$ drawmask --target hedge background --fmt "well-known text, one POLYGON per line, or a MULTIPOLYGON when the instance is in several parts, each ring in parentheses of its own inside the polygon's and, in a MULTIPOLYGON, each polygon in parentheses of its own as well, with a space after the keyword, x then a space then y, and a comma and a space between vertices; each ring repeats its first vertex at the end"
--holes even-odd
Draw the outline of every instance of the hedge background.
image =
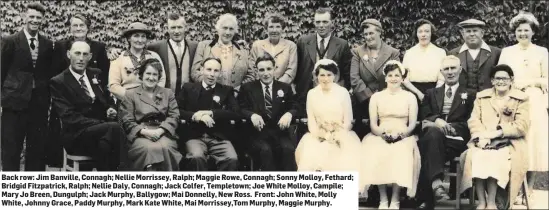
MULTIPOLYGON (((93 23, 89 35, 91 39, 106 42, 109 47, 123 48, 128 45, 119 35, 131 22, 141 21, 151 27, 157 39, 165 38, 165 14, 170 10, 177 10, 184 14, 188 24, 187 39, 198 41, 212 38, 214 34, 214 24, 220 14, 231 12, 239 18, 240 31, 239 36, 250 44, 255 40, 266 38, 265 27, 261 24, 266 15, 276 12, 287 18, 286 38, 295 41, 300 35, 314 31, 312 22, 314 10, 321 6, 329 6, 335 11, 335 34, 349 41, 351 45, 355 46, 363 43, 363 37, 358 29, 361 22, 367 18, 375 18, 381 20, 386 32, 383 39, 389 44, 403 52, 415 44, 416 40, 413 24, 417 19, 424 18, 431 20, 438 29, 435 44, 447 49, 451 49, 460 45, 462 41, 456 23, 472 17, 485 21, 488 25, 484 40, 489 44, 502 47, 514 44, 514 33, 508 29, 508 21, 521 10, 533 12, 544 29, 535 35, 533 42, 547 47, 548 42, 547 23, 549 19, 549 2, 536 0, 413 0, 335 0, 305 1, 241 0, 221 1, 217 0, 187 1, 138 0, 130 1, 105 1, 97 0, 88 2, 80 1, 40 1, 49 8, 44 25, 45 35, 54 40, 58 40, 68 37, 67 17, 76 12, 88 13, 93 23)), ((0 1, 2 17, 1 30, 3 36, 14 33, 21 29, 22 21, 20 13, 29 1, 0 1)))

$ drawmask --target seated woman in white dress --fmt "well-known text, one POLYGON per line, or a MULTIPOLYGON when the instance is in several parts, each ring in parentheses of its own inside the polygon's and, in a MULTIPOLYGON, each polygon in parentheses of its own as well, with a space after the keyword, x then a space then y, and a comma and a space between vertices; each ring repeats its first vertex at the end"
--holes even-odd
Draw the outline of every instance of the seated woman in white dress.
POLYGON ((327 59, 322 59, 317 62, 314 69, 314 73, 318 79, 319 84, 308 92, 306 103, 306 108, 309 132, 303 136, 296 149, 295 155, 298 171, 354 171, 358 172, 360 165, 358 156, 360 140, 356 134, 351 131, 353 115, 352 114, 351 99, 347 90, 334 82, 335 76, 339 71, 337 65, 334 61, 327 59))
POLYGON ((388 88, 376 93, 372 96, 369 107, 371 133, 365 136, 362 142, 361 153, 362 168, 360 172, 360 189, 366 193, 370 185, 377 185, 380 193, 380 200, 379 209, 398 209, 400 205, 399 194, 401 188, 407 188, 407 194, 411 197, 415 196, 416 188, 421 164, 419 152, 416 142, 418 137, 412 134, 416 126, 418 107, 417 101, 415 95, 401 88, 401 84, 406 77, 407 71, 399 61, 391 60, 385 64, 383 71, 388 88), (392 197, 389 205, 386 187, 392 187, 392 197))
POLYGON ((529 127, 529 104, 527 94, 512 87, 514 77, 513 70, 503 63, 494 67, 490 74, 493 88, 487 89, 478 93, 471 116, 468 122, 472 140, 468 144, 469 149, 462 155, 461 165, 463 173, 461 185, 462 192, 471 187, 473 180, 479 201, 478 209, 508 209, 509 199, 514 199, 518 193, 528 168, 528 148, 524 137, 529 127), (503 199, 496 199, 497 196, 503 199))

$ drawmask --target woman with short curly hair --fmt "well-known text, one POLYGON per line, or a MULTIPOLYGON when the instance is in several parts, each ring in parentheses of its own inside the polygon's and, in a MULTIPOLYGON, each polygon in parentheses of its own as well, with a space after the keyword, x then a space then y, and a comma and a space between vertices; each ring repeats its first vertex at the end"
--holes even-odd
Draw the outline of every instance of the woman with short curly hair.
MULTIPOLYGON (((510 20, 509 28, 515 33, 515 37, 518 43, 503 49, 499 61, 500 64, 507 64, 513 69, 515 76, 514 86, 523 91, 528 95, 531 101, 530 106, 530 123, 531 125, 526 137, 529 149, 529 168, 528 177, 529 189, 531 192, 535 179, 533 171, 549 171, 548 143, 549 139, 547 128, 549 125, 549 120, 547 112, 548 98, 547 92, 548 88, 549 56, 547 48, 532 43, 532 37, 539 32, 539 23, 532 13, 522 12, 510 20)), ((517 199, 517 204, 523 203, 521 194, 517 199)))

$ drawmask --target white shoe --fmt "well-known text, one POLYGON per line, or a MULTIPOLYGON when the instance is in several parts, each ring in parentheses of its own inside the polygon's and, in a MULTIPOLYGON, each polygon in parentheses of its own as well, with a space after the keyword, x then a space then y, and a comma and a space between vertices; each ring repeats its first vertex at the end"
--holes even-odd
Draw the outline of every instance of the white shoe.
POLYGON ((383 202, 381 200, 378 208, 379 209, 389 209, 389 202, 387 201, 383 202))
POLYGON ((391 202, 391 205, 387 208, 395 210, 393 209, 399 209, 400 207, 400 202, 391 202))

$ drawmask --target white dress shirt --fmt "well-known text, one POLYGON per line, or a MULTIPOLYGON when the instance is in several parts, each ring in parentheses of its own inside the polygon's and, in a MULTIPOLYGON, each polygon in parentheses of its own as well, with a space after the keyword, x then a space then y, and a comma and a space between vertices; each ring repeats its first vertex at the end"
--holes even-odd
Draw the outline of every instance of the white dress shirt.
POLYGON ((457 89, 459 85, 459 83, 457 83, 452 86, 448 86, 450 85, 445 84, 445 90, 444 94, 446 98, 446 93, 448 90, 448 88, 451 88, 452 92, 452 100, 455 95, 457 90, 457 89))
MULTIPOLYGON (((325 38, 324 39, 324 49, 327 50, 329 41, 331 37, 331 34, 329 35, 325 38)), ((323 39, 318 33, 316 34, 317 38, 317 44, 319 50, 320 48, 320 44, 322 39, 323 39)))
POLYGON ((262 89, 265 97, 266 94, 265 91, 265 87, 268 86, 269 86, 269 90, 271 98, 272 99, 273 99, 272 90, 273 83, 272 80, 270 84, 265 84, 262 82, 260 82, 262 86, 262 89))
POLYGON ((36 39, 34 41, 35 49, 38 49, 39 45, 38 33, 36 34, 34 35, 36 36, 31 36, 29 32, 26 30, 28 29, 24 29, 24 33, 25 35, 30 49, 32 50, 32 48, 30 48, 31 41, 31 37, 32 38, 36 39))
POLYGON ((92 88, 89 80, 85 72, 85 70, 82 76, 82 74, 79 74, 74 71, 73 71, 72 67, 69 67, 71 73, 75 78, 77 80, 78 84, 82 84, 80 82, 80 78, 83 76, 84 76, 84 81, 87 87, 88 91, 89 92, 91 97, 95 100, 95 94, 92 88))
POLYGON ((483 41, 480 48, 475 49, 471 49, 465 44, 463 44, 459 51, 459 53, 460 53, 466 50, 468 51, 473 59, 476 59, 480 51, 480 49, 484 49, 490 52, 492 52, 488 44, 483 41))
MULTIPOLYGON (((207 89, 208 88, 208 84, 206 84, 203 80, 202 83, 202 87, 203 85, 204 89, 207 89)), ((215 85, 217 84, 213 84, 212 86, 211 84, 211 89, 215 88, 215 85)))
MULTIPOLYGON (((184 38, 180 43, 179 41, 180 45, 178 47, 178 42, 173 41, 175 40, 169 39, 170 44, 171 44, 174 49, 175 52, 177 56, 177 59, 180 59, 182 55, 184 47, 185 47, 185 42, 184 38)), ((177 61, 180 62, 182 61, 177 61)))

